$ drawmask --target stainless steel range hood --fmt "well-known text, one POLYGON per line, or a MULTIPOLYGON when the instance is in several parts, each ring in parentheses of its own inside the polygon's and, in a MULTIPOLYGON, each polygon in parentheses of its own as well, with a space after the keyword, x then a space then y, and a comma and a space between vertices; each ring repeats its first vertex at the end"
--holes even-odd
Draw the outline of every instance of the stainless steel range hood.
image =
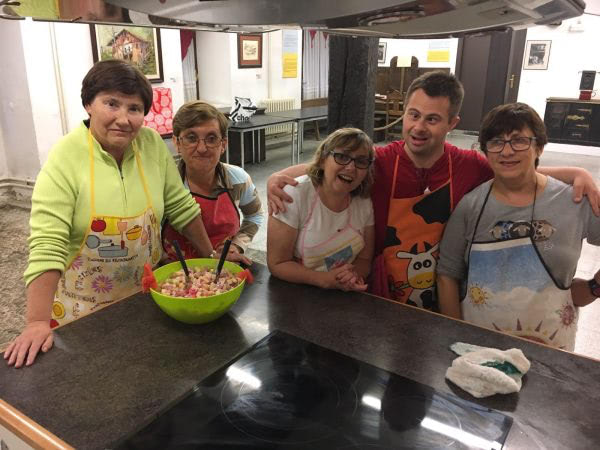
POLYGON ((440 37, 496 29, 517 28, 533 24, 543 24, 556 22, 582 14, 586 4, 580 0, 434 0, 341 0, 337 1, 319 0, 224 0, 215 1, 157 0, 152 1, 136 0, 109 0, 115 4, 133 10, 164 17, 214 25, 277 26, 295 25, 305 28, 321 28, 344 34, 367 34, 385 37, 440 37))
MULTIPOLYGON (((458 36, 486 31, 525 27, 529 25, 553 23, 583 14, 585 3, 580 0, 402 0, 168 0, 115 0, 91 2, 122 11, 118 14, 105 15, 78 13, 69 13, 67 8, 60 5, 83 4, 74 0, 50 1, 59 5, 60 10, 57 17, 36 17, 43 20, 62 20, 97 23, 130 23, 138 25, 190 28, 217 31, 233 31, 262 32, 280 28, 295 27, 325 29, 333 33, 387 37, 435 37, 458 36)), ((6 18, 19 18, 18 9, 9 5, 34 3, 26 0, 20 2, 2 0, 0 14, 6 18)))

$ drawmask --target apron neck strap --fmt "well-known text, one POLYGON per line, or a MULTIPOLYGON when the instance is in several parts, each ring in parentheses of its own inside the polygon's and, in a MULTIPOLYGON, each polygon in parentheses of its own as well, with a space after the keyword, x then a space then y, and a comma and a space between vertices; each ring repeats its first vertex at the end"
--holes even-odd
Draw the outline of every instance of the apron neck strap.
POLYGON ((90 129, 88 127, 88 149, 90 164, 90 200, 91 216, 95 218, 95 194, 94 189, 95 185, 94 174, 94 159, 93 150, 94 150, 92 134, 90 129))

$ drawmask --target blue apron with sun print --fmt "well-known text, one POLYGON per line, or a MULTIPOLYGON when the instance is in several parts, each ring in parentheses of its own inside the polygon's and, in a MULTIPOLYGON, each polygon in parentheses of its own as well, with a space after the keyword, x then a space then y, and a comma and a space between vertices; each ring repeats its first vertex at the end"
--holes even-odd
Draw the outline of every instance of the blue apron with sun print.
POLYGON ((529 235, 525 237, 511 238, 499 241, 487 242, 475 242, 475 238, 478 225, 491 192, 491 185, 474 228, 468 258, 468 272, 465 297, 461 301, 463 319, 472 323, 525 338, 537 342, 570 351, 574 350, 578 313, 571 298, 570 287, 560 286, 549 272, 533 240, 533 213, 535 206, 535 197, 533 203, 529 235))

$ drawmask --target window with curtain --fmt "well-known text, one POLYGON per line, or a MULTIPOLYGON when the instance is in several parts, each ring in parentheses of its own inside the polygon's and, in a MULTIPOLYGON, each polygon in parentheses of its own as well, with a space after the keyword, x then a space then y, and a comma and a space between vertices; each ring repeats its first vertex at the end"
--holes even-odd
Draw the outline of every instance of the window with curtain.
POLYGON ((184 92, 184 101, 186 102, 194 100, 197 100, 196 69, 196 57, 193 43, 195 35, 195 31, 189 30, 180 30, 181 52, 183 76, 184 92))
POLYGON ((304 100, 327 97, 328 93, 329 50, 328 43, 328 33, 315 30, 304 30, 303 33, 302 98, 304 100))

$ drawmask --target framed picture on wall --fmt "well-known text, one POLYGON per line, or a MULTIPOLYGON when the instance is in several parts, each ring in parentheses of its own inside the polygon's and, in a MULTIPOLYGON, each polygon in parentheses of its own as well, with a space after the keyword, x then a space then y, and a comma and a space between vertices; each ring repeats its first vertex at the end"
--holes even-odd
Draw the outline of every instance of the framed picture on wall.
POLYGON ((525 53, 523 67, 524 70, 547 70, 550 54, 551 40, 527 40, 525 48, 525 53))
POLYGON ((258 68, 262 67, 262 34, 238 34, 238 68, 258 68))
POLYGON ((378 63, 382 63, 381 64, 385 63, 386 58, 387 42, 379 42, 378 49, 378 63))
POLYGON ((115 25, 95 25, 91 24, 90 29, 94 62, 112 59, 119 59, 126 60, 137 66, 146 76, 150 81, 155 83, 164 81, 161 49, 160 30, 156 28, 115 25))

